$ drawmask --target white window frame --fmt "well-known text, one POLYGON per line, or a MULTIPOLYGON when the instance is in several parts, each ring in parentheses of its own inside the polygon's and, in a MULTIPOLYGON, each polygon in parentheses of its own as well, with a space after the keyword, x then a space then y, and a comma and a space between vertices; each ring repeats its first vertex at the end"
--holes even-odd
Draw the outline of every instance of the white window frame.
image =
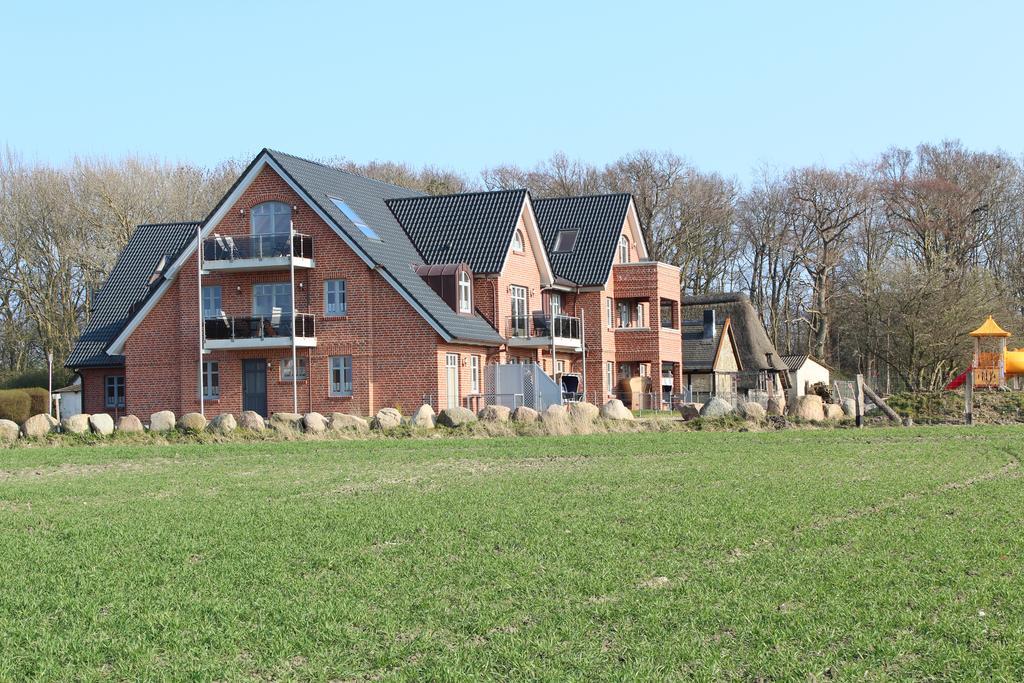
MULTIPOLYGON (((291 316, 292 312, 291 303, 291 286, 289 282, 277 283, 262 283, 254 284, 252 290, 252 312, 254 317, 259 316, 270 316, 275 308, 279 308, 284 316, 291 316), (268 289, 269 288, 271 302, 268 310, 264 311, 258 309, 257 304, 257 297, 262 295, 257 292, 268 289), (278 300, 282 293, 287 296, 289 306, 283 306, 284 302, 278 300)), ((265 293, 261 296, 267 296, 265 293)))
POLYGON ((563 298, 561 292, 549 292, 549 308, 551 317, 553 322, 555 317, 562 315, 562 310, 563 298))
POLYGON ((286 203, 277 201, 267 201, 250 208, 250 230, 252 235, 290 235, 291 225, 292 207, 286 203), (256 220, 257 216, 270 216, 270 231, 257 231, 256 220))
POLYGON ((636 327, 641 328, 645 327, 644 304, 638 302, 636 308, 636 327))
POLYGON ((460 313, 472 313, 472 286, 471 279, 468 272, 463 270, 459 272, 458 291, 458 305, 460 313))
POLYGON ((630 263, 630 253, 629 249, 630 245, 629 239, 625 234, 620 234, 619 245, 619 257, 620 263, 630 263))
POLYGON ((472 394, 480 394, 480 356, 476 355, 470 355, 470 381, 471 385, 470 389, 472 394))
POLYGON ((219 373, 219 361, 203 361, 202 370, 202 390, 204 400, 219 400, 220 396, 219 373))
POLYGON ((332 397, 351 397, 353 393, 353 380, 352 355, 340 355, 338 356, 331 356, 329 360, 329 395, 332 397), (335 383, 335 372, 339 373, 339 381, 335 383))
POLYGON ((446 407, 451 408, 458 407, 461 399, 461 387, 460 368, 461 362, 459 353, 446 353, 445 367, 446 391, 446 407), (452 374, 449 370, 454 370, 454 384, 452 374))
MULTIPOLYGON (((290 357, 285 357, 280 364, 280 378, 282 382, 292 382, 291 366, 292 360, 290 357)), ((296 381, 304 381, 308 379, 308 362, 306 357, 299 356, 297 359, 299 371, 296 381)))
POLYGON ((565 360, 556 360, 556 374, 565 374, 565 360))
POLYGON ((324 281, 324 315, 332 317, 342 317, 347 316, 347 281, 344 279, 331 279, 324 281), (333 295, 336 300, 332 305, 331 298, 333 295))
POLYGON ((513 252, 521 253, 525 251, 524 234, 523 236, 522 230, 517 228, 514 235, 512 246, 513 252))
POLYGON ((124 375, 113 375, 105 377, 104 386, 104 403, 106 408, 122 408, 126 406, 125 395, 125 390, 126 384, 124 375), (113 400, 111 399, 109 387, 113 380, 114 392, 113 400))
POLYGON ((606 297, 606 310, 608 321, 608 328, 615 328, 615 310, 614 303, 612 297, 606 297))
POLYGON ((218 318, 223 312, 222 303, 222 289, 220 285, 209 285, 202 287, 202 303, 204 319, 218 318))
POLYGON ((607 383, 606 391, 608 395, 613 395, 615 380, 615 365, 613 361, 606 361, 606 385, 607 383))

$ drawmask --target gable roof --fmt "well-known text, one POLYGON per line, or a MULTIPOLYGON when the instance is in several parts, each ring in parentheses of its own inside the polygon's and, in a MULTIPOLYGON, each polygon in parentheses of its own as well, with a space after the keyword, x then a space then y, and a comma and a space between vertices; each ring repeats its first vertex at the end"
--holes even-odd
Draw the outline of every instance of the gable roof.
MULTIPOLYGON (((689 321, 702 320, 703 310, 712 309, 716 311, 716 328, 720 317, 723 325, 726 318, 730 318, 740 362, 745 371, 765 371, 788 372, 789 369, 771 342, 757 313, 747 296, 741 293, 720 293, 716 294, 682 297, 682 313, 684 321, 684 330, 690 325, 689 321), (771 361, 769 365, 767 354, 771 354, 771 361)), ((689 367, 690 360, 687 356, 684 334, 683 367, 689 367)))
POLYGON ((794 371, 799 369, 807 361, 808 357, 805 353, 804 355, 786 355, 782 356, 782 359, 789 369, 794 371))
POLYGON ((539 199, 533 202, 540 230, 555 276, 581 286, 597 286, 606 284, 614 258, 619 236, 626 219, 632 196, 627 193, 539 199), (555 252, 558 235, 563 230, 579 230, 573 250, 565 252, 555 252))
POLYGON ((743 367, 730 318, 722 320, 717 320, 714 339, 706 339, 704 335, 703 320, 684 320, 681 329, 683 352, 683 365, 684 371, 713 371, 720 356, 722 345, 727 338, 733 348, 737 362, 742 371, 743 367))
POLYGON ((138 307, 153 291, 149 281, 161 259, 166 257, 168 267, 195 235, 198 222, 140 225, 133 232, 101 289, 96 294, 90 319, 78 339, 65 365, 71 368, 119 366, 124 364, 124 356, 107 354, 106 349, 124 327, 138 307))
POLYGON ((501 270, 527 195, 526 189, 489 192, 478 192, 390 199, 385 202, 428 264, 455 263, 467 263, 475 273, 497 273, 501 270))
MULTIPOLYGON (((424 264, 424 260, 385 203, 389 199, 418 196, 422 193, 372 179, 280 152, 264 149, 251 163, 203 223, 204 237, 213 230, 238 197, 264 167, 269 167, 280 175, 367 265, 378 273, 447 341, 457 340, 500 345, 505 341, 481 315, 458 315, 415 271, 415 267, 424 264), (331 197, 340 199, 377 233, 379 240, 368 236, 334 204, 331 197)), ((144 307, 111 344, 112 351, 120 351, 134 327, 149 311, 144 307)), ((168 278, 173 278, 195 246, 194 239, 168 270, 168 278)), ((151 307, 167 288, 162 286, 147 305, 151 307)))

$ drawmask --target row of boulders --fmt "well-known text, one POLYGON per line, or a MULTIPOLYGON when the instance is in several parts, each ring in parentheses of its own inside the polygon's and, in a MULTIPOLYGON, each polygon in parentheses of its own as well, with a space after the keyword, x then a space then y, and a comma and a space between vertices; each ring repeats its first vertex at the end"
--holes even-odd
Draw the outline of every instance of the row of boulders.
MULTIPOLYGON (((150 415, 148 431, 157 433, 177 430, 196 433, 206 431, 225 435, 239 429, 261 432, 267 429, 318 434, 334 431, 390 430, 406 424, 416 428, 431 429, 438 425, 450 428, 459 428, 477 421, 527 423, 561 421, 592 422, 600 418, 611 420, 633 420, 633 414, 618 400, 612 400, 599 408, 591 403, 571 403, 566 406, 554 405, 541 412, 522 405, 513 410, 501 405, 488 405, 476 413, 462 407, 443 409, 437 414, 430 405, 422 405, 408 418, 395 408, 383 408, 370 420, 351 414, 336 413, 326 416, 316 412, 304 413, 273 413, 268 421, 254 411, 244 411, 237 418, 231 413, 220 414, 209 420, 200 413, 192 412, 178 417, 171 411, 160 411, 150 415)), ((116 431, 124 433, 143 433, 147 428, 136 415, 123 415, 116 421, 108 414, 79 414, 59 421, 45 413, 30 417, 21 426, 9 420, 0 420, 0 441, 11 442, 20 437, 35 438, 55 433, 111 435, 116 431)))
POLYGON ((752 421, 761 421, 770 416, 781 416, 785 414, 812 422, 829 421, 837 421, 855 416, 855 404, 852 399, 847 399, 842 405, 825 403, 820 396, 814 394, 799 397, 787 406, 784 401, 769 397, 766 407, 757 402, 748 402, 740 403, 736 406, 720 397, 713 397, 702 405, 691 403, 680 405, 679 410, 682 418, 687 421, 698 418, 721 418, 734 415, 752 421))

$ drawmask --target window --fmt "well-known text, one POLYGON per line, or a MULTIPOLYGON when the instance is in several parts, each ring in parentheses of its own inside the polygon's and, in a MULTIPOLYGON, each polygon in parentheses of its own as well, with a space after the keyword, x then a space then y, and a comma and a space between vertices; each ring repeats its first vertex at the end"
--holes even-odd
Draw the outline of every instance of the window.
POLYGON ((105 379, 105 406, 108 408, 123 408, 125 405, 125 380, 124 376, 107 376, 105 379))
POLYGON ((613 299, 609 297, 606 300, 606 305, 607 323, 609 328, 614 328, 615 324, 613 308, 613 299))
POLYGON ((558 360, 556 363, 556 374, 565 374, 565 360, 558 360))
POLYGON ((346 202, 341 199, 333 197, 328 197, 332 202, 345 216, 349 220, 360 230, 365 237, 379 241, 380 239, 377 233, 364 222, 360 217, 346 202))
POLYGON ((337 397, 347 397, 352 395, 352 359, 351 355, 344 355, 330 357, 330 395, 337 397))
POLYGON ((619 244, 619 259, 620 263, 630 263, 629 239, 624 235, 620 235, 619 244))
POLYGON ((215 400, 220 398, 219 385, 219 363, 215 361, 204 361, 202 364, 202 384, 203 398, 207 400, 215 400))
MULTIPOLYGON (((292 359, 287 356, 281 364, 281 381, 293 381, 292 370, 292 359)), ((298 374, 296 380, 301 381, 306 380, 308 376, 307 359, 302 357, 297 358, 298 364, 298 374)))
POLYGON ((206 319, 219 317, 222 313, 221 294, 221 286, 204 286, 202 289, 202 303, 203 317, 206 319))
POLYGON ((476 394, 480 394, 480 356, 476 355, 470 356, 470 371, 471 393, 476 394))
POLYGON ((670 301, 662 300, 660 304, 660 309, 661 327, 666 328, 674 328, 673 320, 674 302, 670 301))
POLYGON ((572 252, 578 235, 578 230, 562 230, 558 232, 554 248, 554 252, 572 252))
POLYGON ((649 367, 649 363, 639 363, 639 377, 650 377, 649 367))
POLYGON ((614 363, 611 361, 606 361, 606 390, 609 395, 613 393, 614 385, 614 363))
POLYGON ((458 292, 458 305, 460 313, 471 313, 472 309, 472 293, 470 274, 463 270, 459 273, 458 292))
POLYGON ((250 212, 251 222, 251 230, 253 235, 286 235, 291 233, 291 206, 282 202, 266 202, 253 207, 250 212))
POLYGON ((325 300, 324 309, 325 315, 330 316, 343 316, 347 315, 347 292, 345 280, 326 280, 324 283, 324 296, 325 300))
POLYGON ((645 327, 645 312, 643 303, 638 303, 636 309, 636 326, 640 328, 645 327))
POLYGON ((514 235, 512 246, 513 251, 518 252, 524 252, 524 239, 523 234, 521 230, 517 229, 514 235))
POLYGON ((558 292, 549 292, 549 302, 550 314, 553 320, 557 316, 562 315, 562 294, 558 292))
POLYGON ((510 289, 512 318, 511 322, 512 334, 518 337, 523 337, 528 336, 527 297, 527 291, 525 287, 512 285, 510 289))
POLYGON ((619 301, 618 304, 618 308, 619 328, 626 328, 630 326, 630 308, 628 303, 619 301))
POLYGON ((253 286, 253 316, 268 316, 274 314, 274 309, 278 309, 285 314, 291 315, 291 288, 289 283, 280 283, 276 284, 259 284, 253 286))
POLYGON ((630 365, 629 363, 619 363, 619 379, 626 379, 632 377, 630 365))

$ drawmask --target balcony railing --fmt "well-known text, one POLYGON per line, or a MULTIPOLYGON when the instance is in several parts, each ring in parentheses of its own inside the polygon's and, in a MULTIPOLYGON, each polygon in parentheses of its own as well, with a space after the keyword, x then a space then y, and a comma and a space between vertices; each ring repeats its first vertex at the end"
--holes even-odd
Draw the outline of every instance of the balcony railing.
POLYGON ((206 319, 204 323, 205 339, 210 340, 260 340, 276 338, 310 338, 315 337, 315 323, 313 314, 298 313, 293 316, 224 316, 206 319))
POLYGON ((506 337, 514 339, 523 339, 543 337, 552 337, 579 340, 581 335, 580 319, 576 317, 559 315, 551 316, 538 312, 529 315, 511 316, 506 320, 506 337))
MULTIPOLYGON (((203 243, 203 259, 207 262, 217 262, 247 260, 280 259, 289 257, 289 234, 262 234, 247 236, 233 236, 221 235, 206 239, 203 243)), ((310 235, 296 234, 291 240, 291 256, 298 258, 313 259, 313 239, 310 235)))

